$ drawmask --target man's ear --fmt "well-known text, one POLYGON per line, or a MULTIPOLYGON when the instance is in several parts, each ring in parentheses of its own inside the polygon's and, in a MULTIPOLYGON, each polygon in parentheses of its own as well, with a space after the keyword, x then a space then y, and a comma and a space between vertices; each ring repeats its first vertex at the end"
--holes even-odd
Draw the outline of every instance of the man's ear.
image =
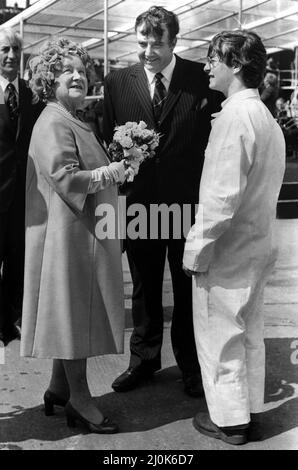
POLYGON ((171 43, 171 48, 173 51, 177 43, 177 37, 175 37, 171 43))
POLYGON ((240 65, 236 64, 238 65, 234 65, 233 68, 233 73, 236 74, 240 72, 242 68, 242 65, 238 64, 240 65))

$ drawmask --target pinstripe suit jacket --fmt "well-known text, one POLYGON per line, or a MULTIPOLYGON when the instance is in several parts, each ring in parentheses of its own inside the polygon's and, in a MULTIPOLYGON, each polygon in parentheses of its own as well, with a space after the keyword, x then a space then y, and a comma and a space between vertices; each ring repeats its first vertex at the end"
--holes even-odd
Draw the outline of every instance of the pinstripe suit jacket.
MULTIPOLYGON (((146 161, 141 165, 139 173, 133 183, 126 184, 125 191, 128 197, 128 203, 197 203, 201 171, 203 165, 204 151, 207 143, 210 130, 210 113, 216 110, 210 107, 210 95, 207 77, 203 70, 202 64, 182 59, 176 56, 176 64, 165 103, 162 113, 159 131, 162 135, 159 147, 155 157, 146 161)), ((114 125, 121 125, 128 121, 145 121, 149 128, 156 128, 154 120, 151 101, 145 72, 141 63, 107 75, 105 83, 104 118, 103 126, 104 130, 104 138, 107 144, 112 141, 114 125)))

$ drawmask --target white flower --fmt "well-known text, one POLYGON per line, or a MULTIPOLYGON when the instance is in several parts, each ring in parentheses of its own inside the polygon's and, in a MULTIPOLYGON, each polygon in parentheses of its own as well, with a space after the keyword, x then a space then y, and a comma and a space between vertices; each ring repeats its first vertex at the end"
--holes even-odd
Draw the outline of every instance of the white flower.
MULTIPOLYGON (((111 156, 115 161, 119 161, 125 159, 129 162, 138 162, 139 165, 145 160, 154 156, 154 149, 156 149, 159 144, 160 135, 154 130, 147 129, 147 125, 144 121, 136 122, 132 122, 128 121, 123 125, 115 126, 115 130, 112 143, 109 147, 109 151, 111 156)), ((133 181, 131 174, 127 181, 133 181)), ((130 169, 130 174, 132 170, 130 169)))
MULTIPOLYGON (((135 124, 134 122, 128 122, 130 121, 126 122, 125 127, 127 128, 133 128, 135 124)), ((124 127, 125 126, 122 126, 120 127, 124 127)))

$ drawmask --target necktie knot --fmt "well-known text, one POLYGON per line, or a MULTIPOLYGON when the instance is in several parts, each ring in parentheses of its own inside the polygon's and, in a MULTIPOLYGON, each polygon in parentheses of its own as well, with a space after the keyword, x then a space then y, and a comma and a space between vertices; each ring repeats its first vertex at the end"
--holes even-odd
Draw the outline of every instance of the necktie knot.
POLYGON ((13 92, 17 91, 15 89, 15 87, 13 83, 9 83, 7 86, 7 89, 10 91, 8 92, 13 92))
POLYGON ((158 82, 162 81, 163 75, 161 72, 159 72, 155 74, 155 77, 156 81, 160 81, 158 82))

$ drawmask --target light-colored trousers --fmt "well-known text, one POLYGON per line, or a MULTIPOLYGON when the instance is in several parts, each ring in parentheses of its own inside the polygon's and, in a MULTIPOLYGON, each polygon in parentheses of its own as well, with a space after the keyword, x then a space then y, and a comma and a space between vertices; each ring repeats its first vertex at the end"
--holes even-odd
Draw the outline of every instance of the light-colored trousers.
POLYGON ((201 274, 193 278, 193 302, 194 328, 198 358, 200 363, 206 400, 211 419, 215 424, 221 427, 245 424, 250 421, 250 413, 258 413, 263 411, 264 397, 265 367, 264 324, 262 309, 264 288, 266 283, 264 278, 245 287, 233 287, 228 287, 228 283, 224 281, 221 285, 208 285, 208 274, 201 274))

